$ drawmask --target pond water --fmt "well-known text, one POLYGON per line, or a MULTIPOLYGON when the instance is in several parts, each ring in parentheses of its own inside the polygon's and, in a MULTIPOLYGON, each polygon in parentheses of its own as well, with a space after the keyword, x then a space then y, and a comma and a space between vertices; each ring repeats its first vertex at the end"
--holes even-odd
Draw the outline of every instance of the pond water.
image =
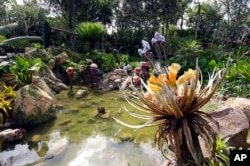
POLYGON ((2 152, 0 152, 0 165, 13 166, 31 165, 48 166, 128 166, 129 163, 132 166, 138 166, 142 163, 142 166, 159 166, 164 160, 161 153, 154 144, 154 135, 156 127, 145 128, 137 131, 123 126, 114 121, 112 117, 118 118, 131 124, 140 124, 144 122, 131 117, 121 109, 125 104, 130 110, 135 111, 126 102, 120 91, 105 92, 100 92, 92 90, 82 99, 76 99, 74 96, 79 87, 74 87, 72 91, 63 91, 54 98, 58 107, 57 118, 53 120, 32 129, 27 129, 27 133, 22 141, 3 144, 2 152), (98 107, 104 106, 107 113, 102 116, 96 116, 98 107))

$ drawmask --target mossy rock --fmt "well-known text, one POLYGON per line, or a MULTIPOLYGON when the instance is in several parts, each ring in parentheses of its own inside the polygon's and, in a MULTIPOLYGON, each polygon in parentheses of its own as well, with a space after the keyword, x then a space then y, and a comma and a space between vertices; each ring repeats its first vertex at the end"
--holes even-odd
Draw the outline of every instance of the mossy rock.
POLYGON ((97 121, 95 119, 91 118, 87 120, 88 124, 93 124, 97 121))
POLYGON ((71 119, 67 119, 59 123, 60 126, 63 126, 69 124, 67 123, 71 123, 72 120, 71 119))
POLYGON ((17 92, 14 110, 13 115, 13 119, 17 125, 21 126, 32 127, 39 124, 43 123, 54 118, 56 118, 56 111, 53 98, 45 91, 34 85, 31 84, 23 86, 17 92))
POLYGON ((41 141, 42 140, 42 136, 37 134, 35 135, 33 135, 31 139, 31 141, 37 143, 41 141))
POLYGON ((118 137, 119 137, 119 139, 123 142, 129 141, 133 141, 134 138, 132 133, 130 132, 123 132, 125 133, 120 133, 118 137))

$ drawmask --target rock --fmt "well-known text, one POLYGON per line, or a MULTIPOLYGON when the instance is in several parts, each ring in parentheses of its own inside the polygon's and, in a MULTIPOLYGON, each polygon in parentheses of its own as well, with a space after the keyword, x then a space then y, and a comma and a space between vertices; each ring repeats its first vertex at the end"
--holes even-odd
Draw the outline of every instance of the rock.
POLYGON ((47 157, 47 153, 49 149, 48 144, 45 142, 41 142, 37 150, 36 149, 37 154, 41 157, 47 157))
POLYGON ((56 65, 61 65, 65 63, 68 58, 69 60, 69 58, 66 52, 63 52, 55 56, 55 59, 56 65))
POLYGON ((41 141, 42 140, 41 135, 35 134, 37 135, 33 135, 31 139, 31 141, 37 143, 41 141))
POLYGON ((23 86, 17 92, 14 110, 13 115, 13 119, 16 123, 17 125, 24 126, 31 126, 29 127, 43 123, 51 119, 56 117, 56 114, 54 102, 53 98, 45 91, 38 87, 31 84, 23 86))
POLYGON ((71 122, 72 120, 71 119, 67 119, 67 120, 62 121, 64 122, 59 123, 60 127, 61 126, 65 125, 71 122))
POLYGON ((47 67, 48 66, 50 70, 54 70, 53 69, 55 65, 55 60, 54 59, 50 59, 47 63, 47 67))
POLYGON ((117 78, 119 79, 115 79, 114 82, 116 83, 120 83, 121 81, 121 79, 117 78))
POLYGON ((115 69, 113 72, 118 75, 123 76, 127 76, 128 75, 126 71, 121 69, 115 69))
POLYGON ((93 118, 91 118, 87 120, 88 124, 92 124, 96 122, 93 118))
POLYGON ((109 80, 113 81, 119 78, 115 75, 112 75, 109 79, 109 80))
POLYGON ((136 75, 132 77, 133 83, 135 86, 140 85, 140 77, 136 75))
POLYGON ((7 118, 5 122, 2 126, 4 128, 12 128, 10 127, 15 126, 15 122, 11 120, 8 118, 7 118))
POLYGON ((93 61, 92 59, 86 59, 86 62, 90 64, 94 62, 93 61))
MULTIPOLYGON (((237 110, 232 108, 229 108, 217 111, 210 113, 210 114, 219 124, 219 134, 222 139, 228 137, 229 137, 228 145, 234 147, 238 148, 240 148, 238 147, 247 148, 247 137, 249 126, 248 120, 244 113, 240 110, 237 110)), ((213 128, 216 129, 216 127, 212 125, 213 128)))
MULTIPOLYGON (((248 147, 247 142, 247 134, 248 136, 249 125, 248 120, 246 116, 241 110, 237 110, 232 108, 222 108, 224 109, 217 110, 209 114, 219 123, 219 129, 212 123, 210 123, 211 127, 217 132, 221 139, 228 138, 229 138, 228 143, 227 141, 228 146, 238 148, 243 147, 241 148, 246 148, 248 147)), ((209 152, 207 151, 205 147, 204 142, 201 138, 200 143, 205 157, 209 157, 209 152)))
POLYGON ((0 132, 0 139, 2 139, 6 141, 13 141, 22 139, 24 133, 25 133, 27 132, 23 129, 7 129, 5 130, 0 132))
POLYGON ((142 71, 141 67, 135 67, 134 70, 135 75, 140 75, 141 71, 142 71))
POLYGON ((79 89, 76 93, 75 97, 78 99, 79 99, 85 96, 88 92, 86 89, 79 89))
POLYGON ((127 77, 129 77, 125 71, 120 69, 116 69, 112 72, 106 73, 104 74, 102 79, 98 84, 98 88, 103 91, 105 91, 118 90, 120 86, 124 81, 125 79, 126 81, 127 77))
POLYGON ((63 83, 60 79, 59 80, 47 65, 43 65, 39 72, 39 76, 44 80, 51 90, 55 91, 56 93, 60 93, 61 91, 66 90, 68 89, 67 85, 63 83))
POLYGON ((40 76, 32 76, 32 80, 31 84, 32 84, 39 87, 40 88, 46 92, 52 97, 54 97, 54 95, 52 91, 45 81, 44 82, 44 78, 43 80, 40 76))
POLYGON ((231 98, 227 99, 224 103, 225 105, 233 108, 239 110, 243 111, 247 118, 248 118, 249 124, 250 122, 250 99, 244 98, 231 98))
POLYGON ((130 76, 126 78, 127 79, 123 81, 120 87, 120 90, 125 90, 128 86, 129 88, 129 85, 132 81, 132 77, 130 76))
POLYGON ((118 137, 119 137, 119 138, 122 142, 131 141, 133 140, 133 134, 130 132, 126 132, 124 133, 120 133, 118 137))
POLYGON ((55 105, 56 109, 63 109, 64 107, 64 105, 62 104, 57 104, 55 105))
POLYGON ((106 113, 101 115, 100 117, 103 119, 110 119, 111 117, 111 113, 110 112, 106 112, 106 113))

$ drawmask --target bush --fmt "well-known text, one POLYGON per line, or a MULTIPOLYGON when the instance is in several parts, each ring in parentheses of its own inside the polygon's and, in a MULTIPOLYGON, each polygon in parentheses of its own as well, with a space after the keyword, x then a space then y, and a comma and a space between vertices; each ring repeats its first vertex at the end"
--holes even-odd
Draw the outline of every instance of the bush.
POLYGON ((88 58, 93 60, 93 62, 97 64, 100 70, 102 70, 104 72, 109 72, 113 67, 117 67, 119 63, 116 58, 112 53, 99 52, 98 50, 95 50, 91 52, 86 55, 85 58, 88 58))
POLYGON ((103 24, 96 22, 93 23, 89 22, 81 22, 76 28, 76 32, 82 40, 86 40, 86 41, 90 42, 90 47, 95 48, 95 42, 101 40, 105 33, 105 28, 103 24))

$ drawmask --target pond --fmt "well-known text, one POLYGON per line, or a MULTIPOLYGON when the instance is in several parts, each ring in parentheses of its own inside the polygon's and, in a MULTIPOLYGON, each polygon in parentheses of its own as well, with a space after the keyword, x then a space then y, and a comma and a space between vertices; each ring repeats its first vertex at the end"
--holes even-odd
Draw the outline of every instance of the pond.
POLYGON ((27 133, 22 141, 10 143, 4 143, 2 152, 0 152, 0 165, 17 166, 27 165, 52 166, 118 166, 126 166, 129 164, 132 166, 138 166, 142 163, 142 166, 159 166, 164 160, 161 153, 154 144, 154 134, 157 127, 150 127, 135 131, 135 130, 123 126, 114 121, 112 117, 118 118, 131 124, 140 124, 143 122, 129 116, 126 112, 122 111, 123 105, 127 106, 130 110, 134 110, 126 102, 120 91, 104 92, 99 92, 91 89, 88 94, 82 99, 76 99, 74 96, 79 87, 74 87, 72 91, 66 90, 55 96, 55 100, 58 108, 57 118, 53 120, 32 129, 27 129, 27 133), (102 116, 97 116, 97 108, 102 106, 106 108, 106 113, 102 116))

